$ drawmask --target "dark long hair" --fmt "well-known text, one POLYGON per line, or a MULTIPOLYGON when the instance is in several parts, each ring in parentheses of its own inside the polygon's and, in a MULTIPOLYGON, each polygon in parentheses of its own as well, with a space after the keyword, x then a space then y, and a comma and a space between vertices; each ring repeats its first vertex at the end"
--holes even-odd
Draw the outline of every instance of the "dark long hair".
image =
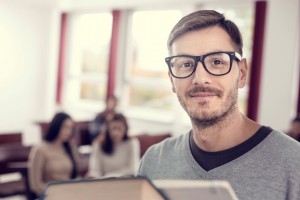
POLYGON ((123 123, 125 127, 125 133, 123 138, 123 142, 124 141, 128 140, 128 124, 125 116, 122 114, 117 113, 116 115, 115 113, 111 120, 107 121, 106 122, 106 126, 105 137, 103 141, 102 142, 102 146, 101 144, 102 150, 103 152, 109 155, 113 154, 114 150, 114 144, 110 135, 109 132, 110 131, 109 128, 110 123, 114 122, 119 121, 123 123))
MULTIPOLYGON (((70 119, 72 118, 67 114, 63 112, 59 112, 54 116, 44 137, 44 140, 50 142, 51 142, 55 141, 58 137, 63 124, 65 120, 70 119)), ((68 142, 63 142, 64 149, 67 154, 69 157, 72 163, 73 167, 72 171, 70 175, 70 178, 73 179, 76 177, 77 177, 78 171, 77 172, 77 167, 73 153, 71 147, 70 143, 67 141, 68 142)))

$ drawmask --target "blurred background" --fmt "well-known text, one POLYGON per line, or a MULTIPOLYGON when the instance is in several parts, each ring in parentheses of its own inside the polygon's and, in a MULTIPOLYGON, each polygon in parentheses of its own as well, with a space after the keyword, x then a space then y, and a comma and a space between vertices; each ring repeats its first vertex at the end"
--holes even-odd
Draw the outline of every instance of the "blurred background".
POLYGON ((244 0, 154 0, 150 1, 142 0, 22 0, 0 0, 0 133, 15 132, 22 132, 22 140, 25 145, 32 145, 41 139, 41 123, 48 122, 57 111, 66 111, 77 121, 86 121, 93 120, 96 114, 104 109, 106 96, 114 93, 119 99, 118 109, 128 117, 131 135, 147 131, 153 133, 169 132, 176 136, 190 129, 189 119, 177 101, 176 95, 172 93, 170 82, 167 75, 167 66, 164 62, 164 57, 168 56, 166 43, 169 32, 174 25, 182 16, 199 9, 216 9, 238 24, 244 38, 244 57, 248 59, 249 70, 248 85, 239 92, 241 112, 264 125, 284 131, 288 129, 290 120, 299 112, 299 54, 300 5, 299 0, 268 0, 264 1, 244 0))
POLYGON ((300 0, 242 0, 125 0, 0 0, 0 173, 0 197, 13 197, 9 200, 32 200, 28 183, 27 170, 28 155, 32 146, 39 143, 55 113, 61 111, 67 112, 75 121, 75 137, 81 154, 82 174, 87 170, 90 144, 88 126, 98 113, 106 109, 106 96, 115 95, 118 99, 118 111, 123 113, 128 119, 130 136, 137 137, 141 145, 141 156, 150 145, 173 135, 177 135, 187 132, 191 127, 188 117, 179 104, 176 96, 172 91, 164 58, 168 55, 166 43, 169 32, 178 20, 185 15, 198 9, 214 9, 222 13, 237 24, 241 31, 244 39, 244 56, 247 60, 249 69, 247 86, 239 91, 239 105, 242 113, 264 125, 286 132, 290 129, 290 123, 300 111, 299 75, 300 59, 300 0))

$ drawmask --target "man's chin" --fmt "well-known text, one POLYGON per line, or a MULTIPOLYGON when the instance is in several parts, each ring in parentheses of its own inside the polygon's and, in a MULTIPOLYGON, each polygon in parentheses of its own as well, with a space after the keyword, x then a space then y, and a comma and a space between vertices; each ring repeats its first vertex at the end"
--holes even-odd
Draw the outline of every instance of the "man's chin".
POLYGON ((210 107, 199 107, 200 106, 194 108, 190 108, 188 114, 191 116, 193 116, 197 118, 210 118, 215 116, 216 114, 216 110, 214 110, 210 107))
POLYGON ((217 117, 217 116, 213 114, 208 112, 203 111, 200 113, 193 113, 189 114, 189 115, 191 119, 195 119, 201 121, 205 121, 209 120, 208 121, 212 120, 219 117, 217 117))
POLYGON ((190 115, 191 120, 193 124, 195 124, 200 127, 205 128, 216 125, 220 121, 220 117, 216 116, 203 115, 199 116, 200 115, 195 116, 191 115, 193 116, 190 115))

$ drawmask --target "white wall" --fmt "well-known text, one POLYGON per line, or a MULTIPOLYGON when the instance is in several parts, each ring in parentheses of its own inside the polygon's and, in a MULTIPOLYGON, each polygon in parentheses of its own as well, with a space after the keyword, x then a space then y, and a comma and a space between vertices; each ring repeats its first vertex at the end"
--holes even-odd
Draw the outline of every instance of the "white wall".
MULTIPOLYGON (((53 3, 41 4, 37 1, 31 0, 26 4, 20 0, 1 0, 0 5, 0 120, 0 132, 9 131, 25 131, 25 143, 30 144, 39 139, 39 130, 32 122, 36 120, 49 119, 55 111, 55 93, 56 83, 59 25, 59 12, 53 3)), ((298 75, 299 59, 299 16, 300 8, 298 0, 283 1, 279 0, 269 0, 267 18, 263 66, 263 76, 259 109, 259 122, 277 129, 286 130, 290 119, 295 112, 296 105, 298 77, 295 77, 296 71, 298 75)), ((130 119, 131 124, 135 130, 154 130, 163 132, 167 130, 182 132, 181 128, 172 127, 168 124, 160 124, 130 119)), ((64 1, 64 9, 72 9, 71 1, 64 1)), ((148 5, 149 1, 139 1, 139 5, 148 5)), ((105 2, 105 6, 110 7, 112 3, 105 2)), ((101 2, 96 4, 101 8, 101 2)), ((162 2, 171 2, 166 0, 162 2)), ((80 8, 75 5, 74 8, 80 8)))
POLYGON ((290 0, 286 1, 274 0, 268 2, 266 31, 265 36, 264 56, 260 96, 259 115, 258 121, 264 124, 282 130, 288 130, 290 120, 295 116, 297 107, 298 84, 299 66, 300 68, 299 48, 300 44, 299 39, 300 17, 300 5, 299 0, 290 0))
POLYGON ((38 133, 37 127, 33 125, 33 121, 45 116, 48 106, 50 106, 48 99, 51 95, 48 84, 52 83, 50 69, 51 67, 49 57, 53 41, 50 41, 51 37, 52 12, 51 8, 40 5, 26 4, 21 1, 0 1, 0 67, 1 71, 0 80, 0 117, 1 121, 0 126, 0 132, 21 131, 25 133, 24 137, 25 143, 36 140, 38 133))

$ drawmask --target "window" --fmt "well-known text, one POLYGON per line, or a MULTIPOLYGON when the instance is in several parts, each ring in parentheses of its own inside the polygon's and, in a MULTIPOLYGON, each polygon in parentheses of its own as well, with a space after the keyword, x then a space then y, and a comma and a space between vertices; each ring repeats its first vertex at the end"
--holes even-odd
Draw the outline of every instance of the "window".
POLYGON ((98 110, 100 104, 104 105, 104 100, 106 95, 108 66, 112 24, 112 18, 111 13, 100 13, 94 14, 74 14, 70 16, 69 42, 67 58, 67 70, 65 94, 64 102, 65 106, 71 105, 77 108, 83 106, 85 110, 90 107, 94 109, 96 106, 98 110))
POLYGON ((125 94, 127 101, 128 113, 139 117, 153 119, 157 118, 159 112, 162 114, 160 120, 170 121, 173 117, 173 104, 175 95, 172 93, 171 86, 167 73, 168 69, 164 59, 168 54, 166 43, 169 34, 174 25, 182 16, 181 10, 161 10, 159 11, 136 11, 132 13, 131 29, 129 31, 129 41, 127 47, 128 54, 127 59, 127 63, 125 79, 125 94))

